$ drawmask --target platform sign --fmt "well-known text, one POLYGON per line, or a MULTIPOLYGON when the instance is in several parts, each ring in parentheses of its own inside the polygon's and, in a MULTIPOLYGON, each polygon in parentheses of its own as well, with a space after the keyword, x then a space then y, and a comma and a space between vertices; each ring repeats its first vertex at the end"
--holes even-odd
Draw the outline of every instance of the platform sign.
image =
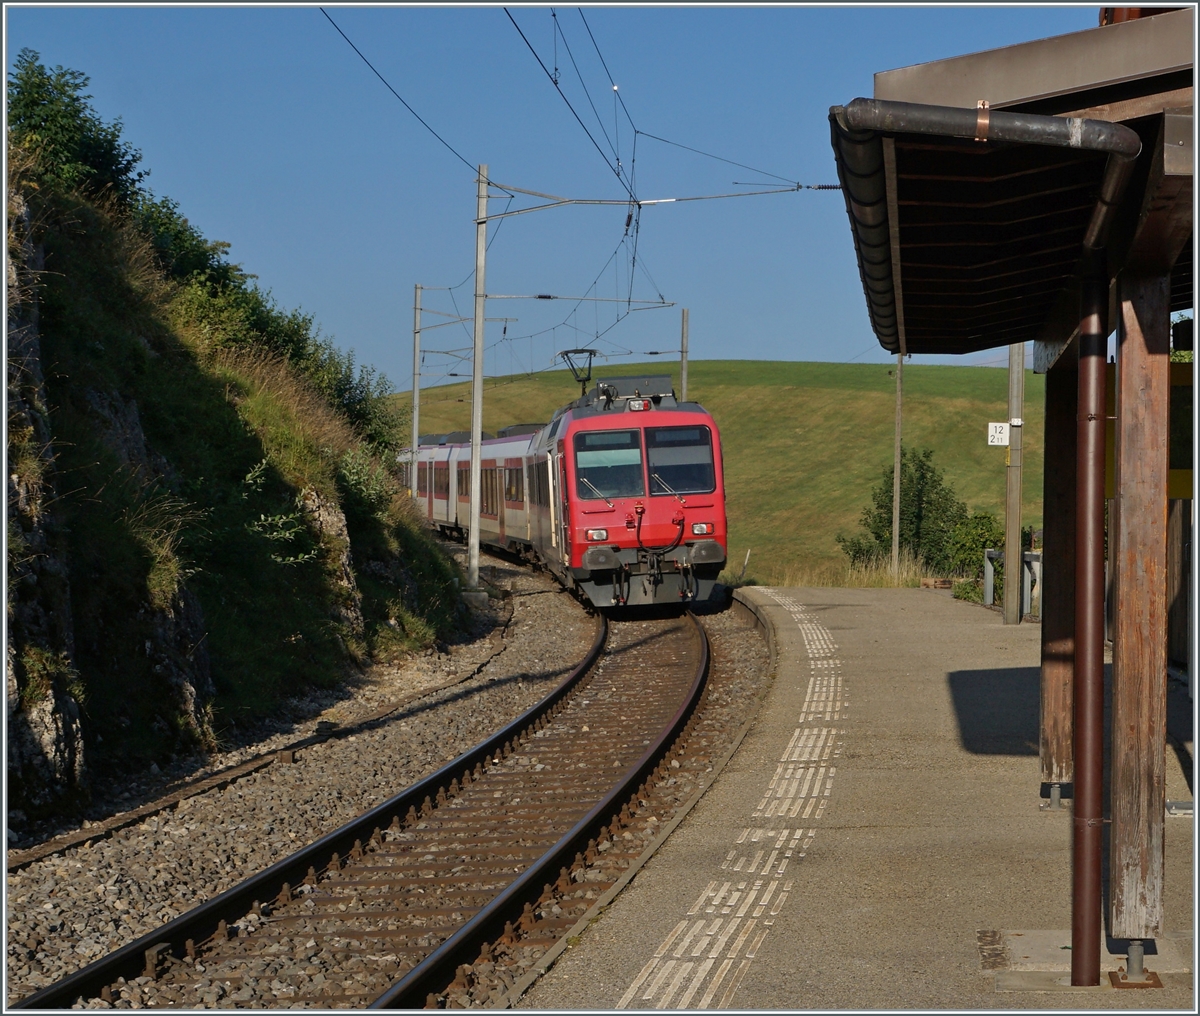
POLYGON ((988 446, 1003 446, 1007 447, 1010 443, 1010 423, 1006 422, 989 422, 988 427, 988 446))

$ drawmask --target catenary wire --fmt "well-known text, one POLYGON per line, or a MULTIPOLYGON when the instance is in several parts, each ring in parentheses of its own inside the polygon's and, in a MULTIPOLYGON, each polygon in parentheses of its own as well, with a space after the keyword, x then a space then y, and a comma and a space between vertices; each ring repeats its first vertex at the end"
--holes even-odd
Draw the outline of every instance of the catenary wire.
POLYGON ((755 172, 782 181, 799 185, 797 181, 731 160, 676 142, 639 130, 635 129, 636 133, 651 139, 676 147, 719 161, 755 172))
POLYGON ((634 199, 633 193, 622 178, 620 172, 612 164, 608 157, 599 145, 563 92, 561 88, 517 23, 506 6, 503 10, 542 69, 554 86, 583 130, 630 198, 634 199))
POLYGON ((607 65, 581 8, 577 8, 590 38, 615 94, 631 126, 636 134, 637 130, 616 84, 607 65))
POLYGON ((473 172, 477 172, 477 166, 473 166, 423 119, 403 98, 364 55, 332 18, 322 6, 319 10, 335 29, 362 60, 366 64, 385 86, 405 107, 441 144, 473 172))
POLYGON ((600 128, 617 162, 618 172, 620 171, 620 157, 618 149, 609 136, 601 118, 591 98, 589 89, 583 79, 582 74, 576 62, 571 49, 559 24, 555 20, 555 25, 561 37, 573 68, 600 128))

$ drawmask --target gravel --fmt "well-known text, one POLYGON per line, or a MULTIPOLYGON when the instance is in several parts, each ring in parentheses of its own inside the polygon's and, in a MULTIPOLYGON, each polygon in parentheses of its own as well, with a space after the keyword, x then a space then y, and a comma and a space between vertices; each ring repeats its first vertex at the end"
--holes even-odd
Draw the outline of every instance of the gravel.
MULTIPOLYGON (((556 885, 549 898, 544 894, 531 917, 550 920, 567 917, 578 920, 603 920, 603 913, 591 910, 602 893, 588 886, 606 886, 629 876, 641 857, 662 845, 666 830, 713 772, 767 691, 770 679, 768 648, 762 636, 743 615, 731 610, 707 613, 701 618, 708 634, 712 653, 708 691, 694 718, 691 731, 679 741, 630 806, 631 817, 589 849, 585 864, 572 872, 573 886, 556 885)), ((552 960, 539 963, 545 950, 539 945, 525 946, 526 937, 544 940, 546 933, 539 924, 531 924, 524 935, 519 927, 510 945, 502 939, 494 945, 494 954, 459 969, 459 977, 439 997, 445 1007, 517 1006, 521 995, 552 960)), ((557 937, 573 932, 564 928, 557 937)))
MULTIPOLYGON (((399 667, 377 668, 335 700, 299 699, 288 716, 206 766, 216 770, 295 741, 324 721, 347 727, 397 702, 405 704, 386 718, 297 753, 295 764, 277 763, 91 842, 34 862, 9 876, 8 998, 11 1003, 138 937, 360 814, 448 761, 545 695, 585 653, 595 635, 595 623, 549 579, 498 560, 483 573, 512 594, 477 615, 473 641, 409 660, 399 667)), ((539 901, 538 919, 578 916, 597 898, 592 883, 608 884, 646 846, 707 775, 767 685, 767 651, 761 637, 731 611, 704 616, 713 651, 713 675, 691 744, 656 781, 623 831, 599 845, 568 890, 539 901)), ((381 975, 397 973, 398 957, 360 949, 352 938, 343 950, 285 937, 274 954, 250 961, 242 977, 227 978, 195 961, 192 985, 170 985, 140 977, 120 985, 108 1000, 89 1000, 88 1008, 135 1008, 170 1005, 217 1007, 286 1007, 324 982, 348 1004, 381 975)), ((449 1006, 495 1005, 538 966, 546 946, 525 943, 520 929, 460 974, 444 995, 449 1006)), ((100 802, 116 812, 122 798, 100 802)))
MULTIPOLYGON (((346 822, 446 763, 543 697, 587 651, 595 635, 595 622, 549 578, 497 559, 483 574, 512 595, 479 613, 474 641, 410 659, 398 666, 377 668, 337 696, 314 696, 292 703, 291 712, 305 718, 266 725, 261 738, 208 761, 198 776, 284 746, 315 730, 319 721, 345 725, 422 691, 458 680, 352 735, 299 751, 294 764, 274 763, 219 790, 210 790, 104 838, 45 858, 7 876, 9 1004, 153 929, 346 822)), ((114 789, 95 803, 99 812, 128 809, 131 794, 114 789)), ((265 967, 263 975, 282 1004, 294 987, 265 967)), ((212 984, 207 1005, 237 1005, 220 984, 212 984)), ((132 982, 122 993, 134 1006, 141 989, 132 982)))

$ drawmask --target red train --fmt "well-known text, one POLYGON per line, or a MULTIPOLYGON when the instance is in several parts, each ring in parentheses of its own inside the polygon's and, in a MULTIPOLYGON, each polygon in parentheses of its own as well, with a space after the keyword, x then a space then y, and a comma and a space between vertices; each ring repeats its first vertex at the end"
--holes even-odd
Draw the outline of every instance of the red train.
MULTIPOLYGON (((697 403, 677 403, 669 375, 600 379, 589 393, 557 411, 549 424, 512 427, 482 444, 480 543, 517 553, 546 566, 562 582, 599 607, 705 601, 714 597, 717 577, 727 558, 726 514, 720 438, 714 419, 697 403)), ((421 439, 417 460, 417 496, 432 526, 461 539, 468 531, 470 445, 466 435, 457 433, 421 439)))

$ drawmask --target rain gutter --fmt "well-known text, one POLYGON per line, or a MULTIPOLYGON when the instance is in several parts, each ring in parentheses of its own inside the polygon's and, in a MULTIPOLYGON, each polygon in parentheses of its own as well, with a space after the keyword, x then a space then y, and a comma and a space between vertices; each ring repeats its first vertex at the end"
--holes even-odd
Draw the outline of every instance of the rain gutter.
POLYGON ((892 353, 907 353, 905 346, 893 135, 914 134, 1065 148, 1107 153, 1108 159, 1098 199, 1083 241, 1083 274, 1106 273, 1102 253, 1115 212, 1141 147, 1140 137, 1128 127, 1106 121, 993 110, 984 105, 974 109, 861 98, 830 109, 831 136, 873 329, 882 345, 892 353))

